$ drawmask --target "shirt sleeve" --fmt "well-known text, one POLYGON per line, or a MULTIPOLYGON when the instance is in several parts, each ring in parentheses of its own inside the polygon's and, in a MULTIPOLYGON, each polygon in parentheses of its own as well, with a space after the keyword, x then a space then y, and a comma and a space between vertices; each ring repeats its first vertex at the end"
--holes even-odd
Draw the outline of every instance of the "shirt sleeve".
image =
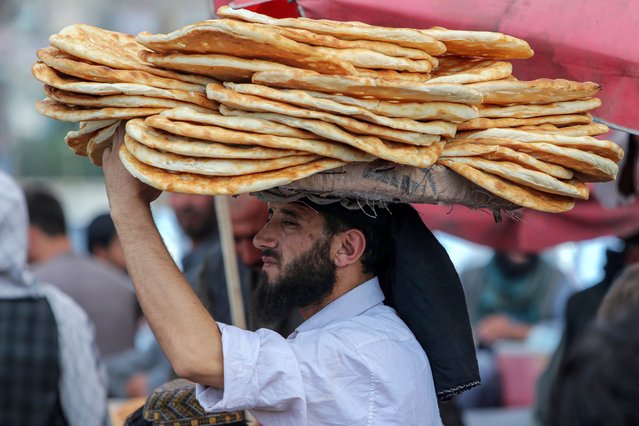
POLYGON ((222 337, 224 368, 224 390, 202 385, 196 385, 196 397, 206 411, 213 412, 234 411, 247 409, 263 424, 298 425, 307 423, 305 391, 299 363, 288 341, 275 332, 265 329, 252 332, 218 322, 222 337))

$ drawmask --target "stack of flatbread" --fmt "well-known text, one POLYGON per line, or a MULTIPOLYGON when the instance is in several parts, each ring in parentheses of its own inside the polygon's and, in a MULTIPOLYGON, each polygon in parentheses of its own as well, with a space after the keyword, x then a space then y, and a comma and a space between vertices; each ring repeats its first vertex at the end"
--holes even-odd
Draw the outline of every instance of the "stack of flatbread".
POLYGON ((66 143, 76 154, 89 157, 94 164, 100 165, 103 149, 111 143, 111 138, 121 120, 152 115, 171 108, 187 106, 203 111, 217 110, 217 104, 205 96, 205 87, 212 79, 197 75, 176 72, 151 65, 139 58, 139 53, 146 49, 131 35, 110 31, 88 25, 72 25, 51 36, 49 40, 51 46, 37 51, 38 61, 32 67, 33 76, 43 84, 45 99, 36 103, 36 109, 42 114, 59 120, 79 123, 78 129, 69 132, 66 137, 66 143))
POLYGON ((584 182, 614 179, 622 152, 614 143, 593 138, 608 131, 607 127, 593 123, 589 111, 599 106, 598 85, 561 80, 518 81, 512 74, 510 59, 526 59, 534 53, 525 41, 499 33, 449 30, 437 27, 425 30, 380 27, 359 23, 300 18, 276 19, 245 10, 223 7, 218 10, 219 19, 195 23, 168 34, 140 33, 135 37, 84 26, 72 26, 51 37, 52 48, 41 50, 33 72, 44 84, 48 99, 39 104, 40 111, 53 105, 66 112, 48 116, 63 119, 98 109, 106 114, 81 118, 80 129, 66 138, 75 153, 87 152, 89 134, 107 142, 114 120, 135 118, 127 123, 125 144, 119 155, 132 175, 162 190, 211 194, 234 194, 271 188, 349 163, 378 161, 424 168, 438 164, 448 167, 486 190, 516 204, 544 211, 570 210, 575 200, 589 197, 584 182), (75 64, 65 69, 45 59, 48 52, 79 58, 75 64), (81 103, 79 99, 106 101, 115 96, 135 102, 127 104, 81 103), (134 115, 113 116, 105 111, 118 108, 139 108, 134 115), (119 80, 107 80, 97 69, 126 72, 119 80), (149 99, 171 100, 181 105, 149 104, 149 99), (198 88, 160 86, 165 80, 198 88), (101 63, 91 75, 79 67, 101 63), (190 93, 190 97, 169 96, 179 91, 190 93), (147 89, 131 88, 143 82, 147 89), (53 73, 59 78, 40 76, 53 73))

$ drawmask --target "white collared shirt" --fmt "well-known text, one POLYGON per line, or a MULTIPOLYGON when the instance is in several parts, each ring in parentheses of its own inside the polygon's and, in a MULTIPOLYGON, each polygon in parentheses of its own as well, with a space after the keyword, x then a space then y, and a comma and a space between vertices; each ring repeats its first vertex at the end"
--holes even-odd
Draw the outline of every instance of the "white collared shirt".
POLYGON ((224 357, 224 390, 198 385, 196 390, 198 401, 208 411, 231 411, 248 409, 262 425, 441 425, 431 370, 426 355, 412 333, 392 309, 382 303, 384 298, 377 279, 373 278, 335 300, 302 324, 286 340, 273 331, 263 329, 253 332, 218 323, 221 331, 224 357))

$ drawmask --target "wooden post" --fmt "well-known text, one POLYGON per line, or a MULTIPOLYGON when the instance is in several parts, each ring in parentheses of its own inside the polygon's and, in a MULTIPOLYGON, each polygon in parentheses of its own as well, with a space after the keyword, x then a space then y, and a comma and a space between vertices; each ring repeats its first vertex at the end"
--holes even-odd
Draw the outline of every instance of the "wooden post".
POLYGON ((233 325, 241 328, 246 329, 247 327, 237 261, 234 239, 232 232, 232 224, 230 216, 229 196, 215 196, 215 206, 217 218, 219 236, 222 248, 227 290, 229 301, 231 316, 233 325))

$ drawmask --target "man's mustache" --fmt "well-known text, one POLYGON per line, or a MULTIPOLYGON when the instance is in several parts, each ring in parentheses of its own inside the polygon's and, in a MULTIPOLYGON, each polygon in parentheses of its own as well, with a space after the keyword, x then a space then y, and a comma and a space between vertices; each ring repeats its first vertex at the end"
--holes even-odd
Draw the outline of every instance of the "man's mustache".
POLYGON ((262 256, 265 257, 270 257, 278 261, 280 260, 280 254, 275 251, 271 249, 266 249, 262 250, 262 256))

